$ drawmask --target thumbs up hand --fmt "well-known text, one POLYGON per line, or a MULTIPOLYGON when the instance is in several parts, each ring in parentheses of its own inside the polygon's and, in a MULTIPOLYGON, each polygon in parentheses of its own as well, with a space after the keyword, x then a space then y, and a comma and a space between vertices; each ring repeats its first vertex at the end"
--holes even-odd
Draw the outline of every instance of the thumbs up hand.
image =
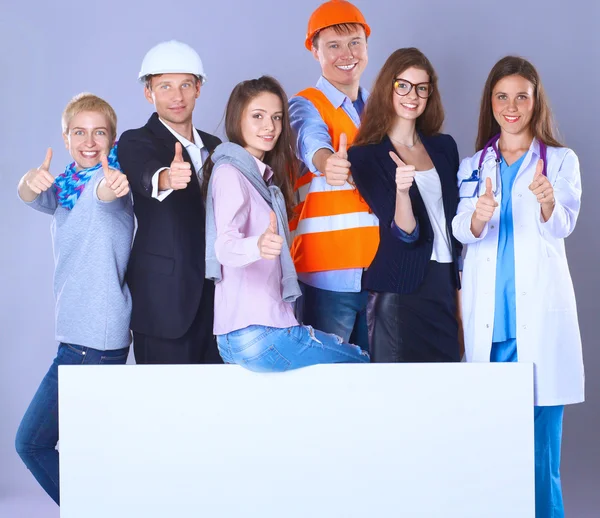
POLYGON ((337 152, 330 155, 325 162, 325 169, 323 172, 325 175, 327 183, 332 186, 343 186, 348 179, 350 172, 350 168, 351 164, 348 160, 347 147, 347 138, 345 133, 341 133, 339 145, 337 152))
POLYGON ((344 159, 348 159, 347 150, 347 137, 345 133, 341 133, 340 138, 339 145, 337 155, 340 157, 344 159))
POLYGON ((280 256, 284 240, 277 232, 277 219, 275 213, 271 210, 270 217, 270 222, 268 227, 263 234, 259 237, 258 244, 259 251, 262 258, 270 260, 275 259, 280 256))
POLYGON ((175 145, 175 156, 168 171, 168 181, 170 189, 177 190, 185 189, 190 182, 192 173, 191 164, 184 161, 182 153, 182 146, 178 141, 175 145))
POLYGON ((416 168, 414 166, 405 164, 394 151, 390 151, 390 156, 396 165, 396 174, 395 178, 397 194, 403 195, 408 194, 410 188, 414 182, 416 168))
POLYGON ((127 177, 119 170, 109 168, 106 155, 103 155, 101 159, 102 167, 104 174, 106 186, 113 192, 115 197, 122 197, 128 194, 130 190, 127 177))
POLYGON ((485 194, 481 195, 478 200, 476 206, 473 216, 475 219, 482 223, 486 223, 491 220, 494 212, 498 205, 494 197, 494 194, 492 190, 492 182, 490 177, 486 177, 486 189, 485 194))
POLYGON ((540 159, 537 164, 535 174, 532 182, 529 186, 529 188, 536 197, 539 203, 543 206, 553 206, 555 202, 553 186, 547 178, 547 177, 543 175, 544 162, 540 159))
POLYGON ((49 189, 54 182, 54 178, 49 171, 52 157, 52 149, 48 148, 45 158, 42 164, 37 168, 32 169, 27 172, 23 178, 25 184, 36 196, 49 189))

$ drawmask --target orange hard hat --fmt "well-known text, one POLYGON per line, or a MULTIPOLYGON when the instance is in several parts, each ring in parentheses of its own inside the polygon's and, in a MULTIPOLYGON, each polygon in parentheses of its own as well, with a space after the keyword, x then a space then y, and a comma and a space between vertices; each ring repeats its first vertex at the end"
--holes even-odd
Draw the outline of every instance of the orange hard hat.
POLYGON ((367 38, 370 34, 370 28, 360 10, 351 3, 345 0, 328 0, 322 4, 314 11, 309 19, 305 45, 309 51, 312 47, 312 41, 316 33, 328 27, 343 24, 359 24, 363 26, 367 38))

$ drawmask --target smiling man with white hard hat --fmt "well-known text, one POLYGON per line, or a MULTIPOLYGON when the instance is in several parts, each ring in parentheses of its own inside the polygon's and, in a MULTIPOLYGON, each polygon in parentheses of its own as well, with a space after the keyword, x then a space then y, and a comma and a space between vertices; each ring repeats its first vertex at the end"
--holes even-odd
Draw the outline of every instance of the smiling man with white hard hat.
POLYGON ((133 304, 131 327, 133 331, 136 363, 192 364, 203 363, 221 363, 212 332, 214 291, 213 283, 204 279, 205 252, 204 205, 201 192, 202 165, 220 141, 217 137, 194 128, 192 121, 193 112, 206 76, 201 58, 195 50, 187 44, 174 40, 161 43, 149 50, 143 60, 139 76, 144 85, 144 96, 156 109, 144 127, 124 132, 119 141, 118 157, 123 170, 130 182, 138 225, 127 273, 133 304))

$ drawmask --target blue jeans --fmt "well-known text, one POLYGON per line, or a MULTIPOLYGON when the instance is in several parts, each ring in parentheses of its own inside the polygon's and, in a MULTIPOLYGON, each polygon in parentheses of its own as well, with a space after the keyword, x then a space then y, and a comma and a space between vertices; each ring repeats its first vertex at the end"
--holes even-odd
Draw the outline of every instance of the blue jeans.
POLYGON ((298 318, 301 323, 322 331, 340 336, 344 342, 349 342, 358 345, 367 352, 369 349, 367 319, 366 315, 367 311, 368 291, 364 290, 358 293, 350 292, 338 292, 317 288, 300 282, 303 296, 297 301, 298 309, 298 318))
POLYGON ((346 343, 338 336, 315 330, 308 326, 294 326, 286 328, 276 328, 258 325, 252 325, 243 329, 237 330, 224 335, 217 335, 217 342, 219 351, 225 363, 233 363, 241 365, 254 372, 280 372, 316 364, 341 363, 369 363, 369 355, 357 346, 346 343))
MULTIPOLYGON (((535 475, 535 498, 536 518, 564 518, 564 509, 560 476, 560 462, 564 405, 556 406, 534 406, 534 413, 535 475)), ((490 358, 491 362, 518 362, 517 344, 515 339, 510 339, 506 341, 493 343, 490 358)))
POLYGON ((102 364, 111 365, 126 364, 129 348, 114 350, 102 351, 77 345, 61 343, 58 349, 57 355, 40 385, 21 422, 16 437, 15 444, 18 454, 41 486, 54 501, 59 505, 59 455, 56 447, 59 438, 58 419, 58 365, 95 365, 102 364))

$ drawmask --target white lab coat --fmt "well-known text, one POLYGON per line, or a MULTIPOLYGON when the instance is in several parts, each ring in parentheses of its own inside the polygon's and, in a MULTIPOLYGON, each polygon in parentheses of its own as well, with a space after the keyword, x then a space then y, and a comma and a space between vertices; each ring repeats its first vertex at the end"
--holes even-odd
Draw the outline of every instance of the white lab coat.
MULTIPOLYGON (((540 154, 539 142, 534 139, 517 174, 512 191, 514 235, 517 341, 518 361, 534 363, 535 404, 543 406, 577 403, 584 401, 584 375, 581 342, 574 291, 565 253, 564 240, 574 229, 580 208, 581 186, 578 158, 571 149, 547 147, 547 176, 553 186, 556 203, 553 213, 547 222, 542 221, 540 204, 529 189, 540 154)), ((466 360, 472 362, 490 362, 495 305, 495 284, 500 212, 499 206, 479 237, 475 238, 470 229, 471 219, 478 197, 461 198, 452 226, 455 237, 465 245, 462 285, 462 309, 466 360)), ((500 178, 496 171, 495 154, 489 147, 478 187, 480 196, 485 193, 485 177, 491 178, 497 202, 501 205, 500 178)), ((472 157, 463 160, 458 171, 458 185, 477 169, 481 151, 472 157)))

